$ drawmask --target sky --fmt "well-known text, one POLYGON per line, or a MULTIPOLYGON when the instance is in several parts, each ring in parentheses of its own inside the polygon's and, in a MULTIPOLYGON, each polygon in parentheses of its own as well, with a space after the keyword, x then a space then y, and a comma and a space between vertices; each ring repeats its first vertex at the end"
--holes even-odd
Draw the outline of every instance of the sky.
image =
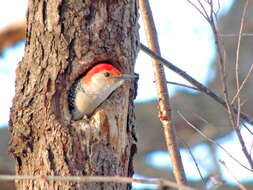
MULTIPOLYGON (((158 33, 161 52, 162 56, 182 69, 199 81, 205 84, 214 76, 214 72, 209 68, 215 56, 213 36, 209 26, 201 15, 185 0, 172 0, 168 1, 156 0, 150 0, 151 5, 158 33)), ((15 68, 22 57, 24 52, 24 41, 12 47, 7 49, 0 58, 0 88, 5 89, 0 95, 1 104, 0 115, 0 127, 8 124, 9 112, 14 94, 15 74, 15 68)), ((156 98, 156 93, 150 58, 142 52, 140 52, 136 61, 135 72, 139 73, 140 77, 139 82, 138 94, 136 102, 145 101, 156 98)), ((0 28, 18 20, 25 18, 27 4, 27 0, 8 0, 0 3, 0 28)), ((234 134, 229 134, 223 138, 219 139, 220 143, 228 149, 232 154, 239 155, 241 160, 246 164, 246 162, 238 152, 242 151, 235 140, 234 134)), ((232 161, 222 150, 218 149, 217 152, 218 157, 224 159, 234 172, 240 171, 240 175, 238 178, 245 181, 250 180, 250 174, 232 161)), ((161 163, 155 167, 170 167, 167 153, 162 151, 158 151, 150 154, 148 159, 153 161, 147 164, 161 163)), ((182 150, 182 156, 188 170, 192 171, 187 177, 193 180, 200 180, 198 175, 194 164, 189 164, 191 158, 186 150, 182 150)), ((201 144, 193 148, 193 153, 199 156, 199 162, 206 160, 210 152, 202 150, 206 149, 205 144, 201 144)), ((175 82, 186 83, 181 77, 166 69, 167 80, 175 82)), ((224 14, 232 7, 232 0, 221 0, 221 13, 224 14)), ((146 41, 141 20, 140 21, 140 34, 141 42, 146 44, 146 41)), ((204 176, 210 168, 207 168, 206 162, 200 166, 204 176)), ((169 86, 170 95, 174 95, 178 88, 173 86, 169 86)), ((224 178, 231 180, 231 177, 223 170, 224 178)), ((243 132, 247 139, 252 139, 245 130, 243 132)))

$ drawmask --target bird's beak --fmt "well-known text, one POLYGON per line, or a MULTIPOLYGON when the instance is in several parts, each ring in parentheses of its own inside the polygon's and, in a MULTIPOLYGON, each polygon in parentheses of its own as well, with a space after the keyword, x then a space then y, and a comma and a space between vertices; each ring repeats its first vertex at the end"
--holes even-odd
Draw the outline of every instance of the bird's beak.
POLYGON ((123 74, 119 76, 115 76, 115 78, 125 80, 129 80, 138 78, 138 76, 129 74, 123 74))

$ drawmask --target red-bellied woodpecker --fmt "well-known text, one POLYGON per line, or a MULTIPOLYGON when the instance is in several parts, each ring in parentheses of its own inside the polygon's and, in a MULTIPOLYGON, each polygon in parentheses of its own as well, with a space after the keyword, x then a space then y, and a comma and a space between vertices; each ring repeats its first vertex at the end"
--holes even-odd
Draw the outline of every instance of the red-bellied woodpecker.
POLYGON ((100 104, 115 90, 123 84, 125 80, 130 79, 135 77, 133 75, 123 74, 115 67, 107 63, 101 63, 96 65, 90 69, 87 73, 73 84, 70 89, 68 98, 70 111, 74 120, 78 120, 84 117, 91 115, 100 104))

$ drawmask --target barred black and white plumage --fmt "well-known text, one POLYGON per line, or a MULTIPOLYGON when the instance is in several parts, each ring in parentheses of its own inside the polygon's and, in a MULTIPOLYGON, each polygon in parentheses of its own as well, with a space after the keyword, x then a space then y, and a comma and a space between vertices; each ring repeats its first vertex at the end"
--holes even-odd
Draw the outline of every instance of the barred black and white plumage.
POLYGON ((82 87, 80 87, 81 83, 80 85, 80 79, 78 80, 76 80, 72 85, 69 91, 68 95, 68 99, 69 111, 72 113, 70 114, 74 114, 72 112, 74 111, 76 106, 75 103, 76 105, 75 101, 77 90, 78 90, 82 87))

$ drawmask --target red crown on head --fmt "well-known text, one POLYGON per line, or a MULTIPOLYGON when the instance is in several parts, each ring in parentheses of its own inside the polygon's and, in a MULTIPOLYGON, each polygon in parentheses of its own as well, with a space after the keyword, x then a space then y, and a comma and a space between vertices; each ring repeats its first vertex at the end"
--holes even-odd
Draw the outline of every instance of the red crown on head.
POLYGON ((96 65, 89 70, 83 79, 85 83, 89 82, 90 78, 97 73, 98 73, 105 70, 110 71, 112 71, 115 76, 117 76, 121 75, 121 72, 116 68, 110 64, 108 63, 100 63, 96 65))

